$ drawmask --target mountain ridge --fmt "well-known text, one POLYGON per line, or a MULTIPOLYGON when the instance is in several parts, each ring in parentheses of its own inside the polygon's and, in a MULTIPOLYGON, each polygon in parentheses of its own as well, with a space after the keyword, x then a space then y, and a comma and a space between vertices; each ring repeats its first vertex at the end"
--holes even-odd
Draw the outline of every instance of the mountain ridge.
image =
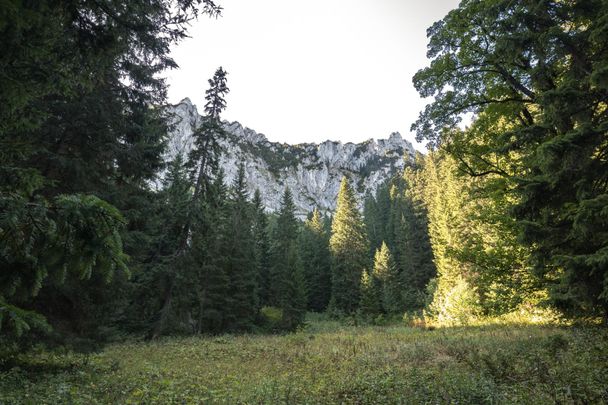
MULTIPOLYGON (((297 215, 303 219, 316 205, 324 214, 335 210, 336 198, 342 176, 347 176, 352 181, 360 203, 367 193, 374 193, 378 185, 382 183, 404 168, 406 164, 413 161, 416 152, 411 143, 403 139, 399 132, 394 132, 386 139, 371 139, 358 143, 327 140, 321 143, 307 143, 291 144, 269 141, 265 135, 236 122, 222 121, 228 136, 219 140, 222 151, 220 165, 225 173, 226 181, 229 185, 234 178, 240 161, 245 164, 249 191, 253 193, 256 188, 260 189, 263 202, 267 210, 272 212, 278 209, 283 191, 286 186, 292 191, 297 215)), ((188 97, 179 103, 166 107, 171 115, 172 130, 170 134, 165 160, 169 161, 179 153, 186 156, 192 147, 192 134, 201 121, 197 108, 188 97)))

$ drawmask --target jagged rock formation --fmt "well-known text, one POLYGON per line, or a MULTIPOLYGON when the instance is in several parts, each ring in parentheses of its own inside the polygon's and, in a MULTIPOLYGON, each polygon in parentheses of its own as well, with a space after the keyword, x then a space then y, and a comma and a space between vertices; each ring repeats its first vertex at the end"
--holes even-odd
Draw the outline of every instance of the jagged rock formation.
MULTIPOLYGON (((281 196, 286 185, 292 190, 299 217, 303 217, 316 206, 323 212, 329 212, 334 210, 340 182, 343 175, 349 176, 361 202, 367 192, 374 193, 377 186, 402 169, 406 163, 412 161, 415 153, 411 143, 403 139, 399 133, 392 133, 388 139, 368 140, 359 144, 328 141, 318 144, 308 143, 293 145, 271 142, 263 135, 243 126, 237 122, 223 122, 229 135, 220 141, 223 150, 220 163, 225 172, 227 184, 231 183, 236 174, 239 162, 244 162, 246 168, 248 185, 252 194, 256 187, 260 189, 265 205, 270 212, 278 209, 281 196)), ((174 128, 169 141, 166 159, 170 160, 180 152, 186 157, 191 148, 193 129, 200 124, 200 117, 195 107, 187 97, 177 105, 169 107, 169 111, 173 114, 174 128)))

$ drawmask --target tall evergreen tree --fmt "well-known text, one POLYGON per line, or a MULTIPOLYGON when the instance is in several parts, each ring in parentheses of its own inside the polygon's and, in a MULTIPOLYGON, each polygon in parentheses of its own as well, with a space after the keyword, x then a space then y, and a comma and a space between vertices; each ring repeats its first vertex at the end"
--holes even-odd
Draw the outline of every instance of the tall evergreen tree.
POLYGON ((258 278, 259 298, 259 305, 264 306, 269 305, 270 265, 270 243, 268 224, 268 219, 263 204, 260 191, 256 189, 252 202, 253 208, 253 236, 255 240, 255 253, 258 278))
POLYGON ((257 278, 258 280, 254 235, 252 234, 253 214, 248 198, 244 164, 240 163, 231 191, 232 195, 229 202, 229 215, 221 253, 226 271, 229 277, 229 294, 226 311, 228 326, 229 330, 248 330, 253 326, 259 302, 257 278))
MULTIPOLYGON (((136 1, 128 7, 118 3, 65 1, 9 2, 0 14, 0 62, 3 78, 0 82, 0 201, 0 261, 2 284, 0 291, 0 313, 13 315, 1 317, 2 334, 10 330, 23 331, 30 325, 24 314, 38 324, 41 318, 23 309, 24 305, 61 317, 62 308, 79 306, 87 302, 79 297, 99 293, 98 285, 118 268, 126 269, 123 248, 137 259, 147 242, 138 237, 147 226, 142 213, 152 200, 146 186, 161 164, 162 138, 166 132, 165 118, 161 110, 148 107, 164 103, 166 86, 157 73, 176 66, 168 54, 169 46, 186 35, 185 26, 197 13, 197 3, 189 1, 136 1), (85 283, 71 282, 74 288, 66 288, 63 274, 80 274, 85 283), (41 289, 45 296, 33 299, 41 289), (59 300, 69 305, 58 306, 59 300)), ((220 10, 211 0, 204 0, 203 12, 215 14, 220 10)), ((96 312, 91 304, 80 316, 96 312)), ((64 328, 72 317, 68 314, 62 318, 64 328)))
POLYGON ((359 303, 359 289, 362 272, 369 266, 368 251, 368 243, 361 215, 358 209, 354 193, 347 178, 343 176, 338 196, 336 212, 332 224, 332 233, 330 241, 332 280, 332 292, 330 308, 333 311, 351 314, 357 310, 359 303))
POLYGON ((315 207, 309 219, 306 220, 302 229, 299 242, 308 294, 308 309, 313 311, 320 312, 326 309, 331 296, 331 278, 329 244, 329 239, 325 231, 322 217, 318 209, 315 207))
POLYGON ((382 310, 382 295, 380 287, 377 281, 369 274, 367 270, 363 270, 360 283, 360 292, 359 313, 365 316, 376 316, 380 314, 382 310))
MULTIPOLYGON (((214 174, 218 173, 218 163, 220 152, 218 137, 222 136, 223 130, 221 125, 220 114, 225 105, 224 96, 229 90, 226 84, 226 73, 221 67, 216 70, 213 78, 209 80, 209 88, 206 92, 206 98, 205 115, 200 126, 193 133, 193 147, 189 155, 187 165, 190 170, 193 191, 190 204, 187 210, 180 237, 175 254, 175 263, 174 274, 164 283, 163 302, 158 320, 153 333, 153 337, 158 337, 166 329, 166 323, 171 312, 171 304, 174 292, 174 281, 184 277, 193 262, 188 258, 183 258, 189 253, 189 243, 194 232, 203 233, 212 232, 211 224, 205 222, 205 205, 211 196, 208 194, 214 179, 214 174)), ((205 250, 204 245, 198 248, 205 250)))
POLYGON ((393 314, 399 314, 403 312, 402 291, 402 287, 397 268, 387 244, 383 242, 380 248, 375 252, 374 263, 372 274, 373 281, 378 285, 380 296, 380 306, 386 313, 393 314))
POLYGON ((293 329, 303 321, 306 308, 306 288, 301 261, 296 245, 298 233, 298 223, 295 217, 295 207, 290 189, 286 188, 282 198, 276 227, 273 234, 272 263, 270 285, 269 304, 283 309, 283 326, 289 329, 293 329))
POLYGON ((304 323, 306 311, 307 300, 306 296, 307 294, 303 268, 298 249, 295 242, 291 241, 287 250, 285 260, 285 274, 282 278, 281 288, 282 287, 281 307, 282 311, 282 327, 287 330, 295 330, 304 323))
POLYGON ((231 278, 227 269, 225 253, 226 237, 232 230, 230 206, 227 187, 224 183, 224 174, 220 168, 215 175, 213 181, 205 194, 205 200, 200 212, 200 221, 193 227, 191 249, 186 257, 190 260, 187 264, 184 281, 181 289, 186 294, 194 290, 196 302, 195 306, 191 304, 188 310, 195 308, 197 323, 197 332, 203 332, 218 333, 226 331, 231 320, 227 312, 229 308, 229 299, 231 292, 231 278))

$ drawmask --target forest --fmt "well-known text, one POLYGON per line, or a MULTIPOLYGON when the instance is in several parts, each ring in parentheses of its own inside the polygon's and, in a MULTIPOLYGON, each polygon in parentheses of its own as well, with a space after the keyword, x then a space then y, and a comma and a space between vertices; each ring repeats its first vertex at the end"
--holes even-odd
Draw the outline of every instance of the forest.
POLYGON ((608 4, 604 1, 466 0, 428 29, 428 64, 412 78, 416 91, 430 101, 411 129, 428 147, 394 177, 360 202, 347 175, 342 180, 334 213, 312 212, 302 221, 297 216, 290 188, 285 187, 278 212, 267 211, 260 190, 249 194, 243 163, 235 180, 227 185, 219 161, 230 74, 219 66, 205 90, 204 113, 189 154, 163 160, 172 120, 167 111, 167 84, 161 72, 178 68, 168 49, 188 36, 188 24, 196 18, 221 18, 222 6, 213 0, 53 1, 0 1, 0 403, 324 403, 599 403, 608 402, 608 184, 608 4), (192 375, 180 374, 181 364, 189 364, 192 375))

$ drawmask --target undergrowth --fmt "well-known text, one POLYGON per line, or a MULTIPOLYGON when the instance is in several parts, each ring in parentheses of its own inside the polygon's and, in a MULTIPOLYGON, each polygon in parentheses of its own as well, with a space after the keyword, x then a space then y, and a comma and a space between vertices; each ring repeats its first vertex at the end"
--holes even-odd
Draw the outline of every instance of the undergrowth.
POLYGON ((86 355, 37 349, 16 358, 10 368, 0 372, 0 403, 5 404, 123 404, 274 403, 350 403, 354 404, 401 403, 607 403, 608 397, 608 332, 605 328, 543 325, 482 325, 446 328, 410 327, 403 324, 352 326, 318 316, 310 316, 306 329, 290 335, 230 335, 182 338, 168 338, 150 342, 134 342, 112 345, 99 353, 86 355))

